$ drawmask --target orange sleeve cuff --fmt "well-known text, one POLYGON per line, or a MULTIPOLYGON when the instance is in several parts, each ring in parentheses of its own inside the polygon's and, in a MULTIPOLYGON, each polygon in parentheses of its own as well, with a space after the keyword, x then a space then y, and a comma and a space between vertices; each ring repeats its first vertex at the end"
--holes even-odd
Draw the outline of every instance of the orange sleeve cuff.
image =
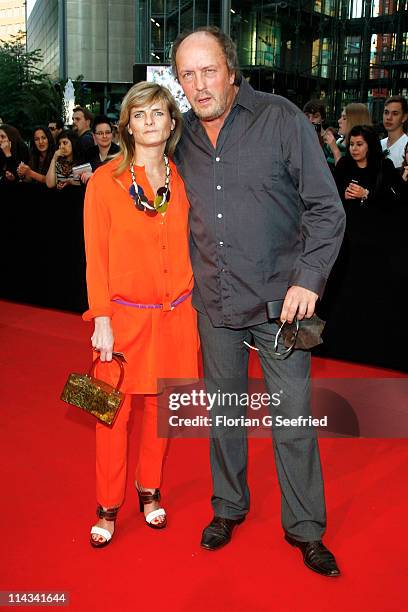
POLYGON ((103 307, 97 307, 89 309, 85 312, 83 313, 82 318, 85 321, 90 321, 92 320, 96 317, 103 316, 112 317, 113 313, 111 306, 107 306, 103 307))

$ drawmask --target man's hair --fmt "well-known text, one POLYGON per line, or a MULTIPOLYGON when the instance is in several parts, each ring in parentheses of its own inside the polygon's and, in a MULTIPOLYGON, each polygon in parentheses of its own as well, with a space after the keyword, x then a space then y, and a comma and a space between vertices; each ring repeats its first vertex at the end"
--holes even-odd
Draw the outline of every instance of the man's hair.
POLYGON ((96 131, 97 126, 101 124, 108 124, 112 131, 112 124, 109 118, 105 115, 97 115, 94 119, 93 121, 92 128, 93 133, 97 132, 96 131))
POLYGON ((63 119, 53 119, 53 118, 48 121, 48 124, 53 123, 55 123, 57 129, 62 129, 64 128, 64 124, 62 120, 63 119))
POLYGON ((178 78, 176 59, 178 49, 183 41, 191 35, 200 32, 206 33, 206 34, 215 38, 221 49, 225 57, 228 69, 230 73, 235 72, 235 79, 234 84, 237 85, 240 83, 241 75, 240 71, 236 46, 230 37, 217 27, 215 26, 203 26, 191 31, 186 31, 179 34, 173 43, 171 55, 171 63, 174 76, 178 78))
POLYGON ((316 99, 312 99, 305 104, 303 108, 303 113, 314 114, 319 112, 321 116, 324 121, 326 117, 325 104, 320 100, 316 99))
POLYGON ((84 116, 85 119, 90 121, 92 123, 94 117, 91 111, 90 112, 87 108, 79 106, 77 106, 73 109, 73 113, 80 112, 82 112, 84 116))
POLYGON ((120 151, 123 157, 115 172, 115 176, 119 176, 129 165, 133 161, 135 153, 135 144, 133 136, 128 131, 131 109, 137 107, 155 102, 163 102, 168 110, 171 117, 175 123, 175 127, 171 132, 166 144, 165 153, 172 159, 178 142, 182 134, 183 121, 181 113, 173 96, 167 88, 157 83, 142 81, 131 87, 125 96, 122 102, 118 128, 120 151))
POLYGON ((402 111, 403 115, 408 114, 408 102, 406 98, 404 96, 400 95, 393 95, 386 99, 385 103, 384 104, 384 108, 391 103, 399 103, 401 106, 402 111))

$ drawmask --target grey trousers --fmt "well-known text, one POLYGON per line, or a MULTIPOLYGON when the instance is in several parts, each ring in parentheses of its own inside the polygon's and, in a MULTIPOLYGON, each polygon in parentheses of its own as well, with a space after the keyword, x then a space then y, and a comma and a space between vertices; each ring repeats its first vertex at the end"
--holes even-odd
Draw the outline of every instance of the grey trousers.
MULTIPOLYGON (((270 395, 283 390, 282 401, 278 407, 271 407, 272 423, 278 414, 285 418, 308 417, 310 413, 310 354, 305 351, 294 351, 286 360, 277 360, 273 358, 275 334, 278 328, 275 323, 266 323, 237 330, 223 327, 213 327, 208 317, 199 312, 199 324, 206 390, 211 393, 239 394, 248 392, 248 365, 249 351, 244 344, 244 340, 255 345, 258 349, 267 390, 270 395)), ((283 529, 295 538, 302 541, 320 540, 325 530, 326 516, 322 475, 316 431, 313 427, 277 427, 272 424, 274 454, 281 492, 281 517, 283 529)), ((213 426, 217 415, 237 419, 246 415, 247 408, 238 402, 218 403, 212 408, 213 425, 210 442, 210 454, 213 484, 212 503, 215 515, 235 519, 245 516, 249 509, 249 491, 247 483, 247 436, 245 427, 213 426)))

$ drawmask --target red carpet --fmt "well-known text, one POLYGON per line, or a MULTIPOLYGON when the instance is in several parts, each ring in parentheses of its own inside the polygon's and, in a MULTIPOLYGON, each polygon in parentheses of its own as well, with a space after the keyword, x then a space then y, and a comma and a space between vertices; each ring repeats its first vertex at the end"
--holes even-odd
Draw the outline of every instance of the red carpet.
MULTIPOLYGON (((223 611, 230 608, 240 611, 400 611, 406 608, 408 494, 407 490, 408 448, 407 440, 341 439, 322 439, 320 444, 325 478, 329 522, 325 542, 335 552, 344 576, 328 580, 305 569, 299 553, 284 542, 280 525, 279 493, 269 440, 250 439, 249 479, 252 493, 252 509, 246 522, 237 529, 232 544, 215 554, 199 549, 201 529, 211 517, 208 442, 204 440, 172 440, 166 466, 163 496, 169 516, 169 528, 160 533, 146 528, 138 511, 130 473, 126 503, 120 513, 113 543, 104 550, 93 550, 88 543, 89 528, 94 518, 94 423, 91 417, 60 402, 58 398, 69 370, 80 371, 88 366, 91 328, 76 315, 0 302, 1 366, 1 412, 0 443, 3 472, 2 487, 0 591, 69 591, 71 611, 94 611, 166 610, 185 612, 190 610, 223 611)), ((401 374, 372 368, 314 359, 314 376, 394 377, 401 374)), ((140 414, 136 409, 131 438, 136 441, 140 414)), ((135 462, 135 443, 130 454, 131 471, 135 462)), ((254 361, 252 373, 259 371, 254 361)))

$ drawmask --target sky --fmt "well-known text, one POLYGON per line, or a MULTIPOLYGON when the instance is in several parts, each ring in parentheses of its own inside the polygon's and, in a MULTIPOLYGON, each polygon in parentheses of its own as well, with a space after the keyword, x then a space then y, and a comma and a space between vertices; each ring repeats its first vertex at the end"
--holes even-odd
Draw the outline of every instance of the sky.
POLYGON ((36 1, 37 0, 27 0, 27 17, 29 16, 34 5, 36 1))

